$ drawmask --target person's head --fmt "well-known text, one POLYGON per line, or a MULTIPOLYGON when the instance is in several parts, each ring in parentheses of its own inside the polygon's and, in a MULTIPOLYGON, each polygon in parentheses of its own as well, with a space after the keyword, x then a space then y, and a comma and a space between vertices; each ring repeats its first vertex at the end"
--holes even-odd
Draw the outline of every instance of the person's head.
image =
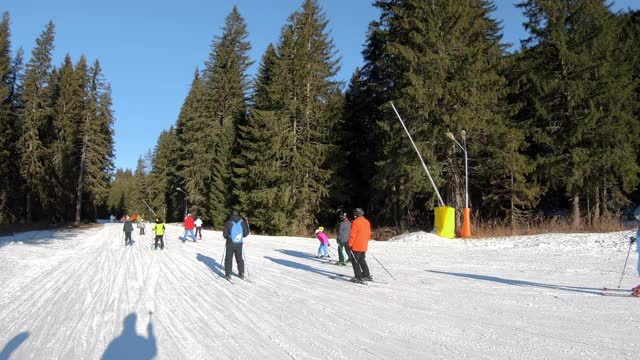
POLYGON ((355 208, 354 211, 354 216, 356 217, 360 217, 364 215, 364 212, 362 208, 355 208))
POLYGON ((188 213, 187 216, 190 217, 193 215, 190 213, 188 213))
POLYGON ((126 216, 126 220, 130 220, 130 216, 126 216))
POLYGON ((235 209, 231 210, 231 216, 236 217, 234 216, 239 216, 239 211, 235 209))
POLYGON ((346 219, 348 219, 348 216, 346 212, 341 212, 339 216, 340 220, 343 221, 346 219))
POLYGON ((160 223, 160 221, 157 217, 155 220, 156 223, 160 223))

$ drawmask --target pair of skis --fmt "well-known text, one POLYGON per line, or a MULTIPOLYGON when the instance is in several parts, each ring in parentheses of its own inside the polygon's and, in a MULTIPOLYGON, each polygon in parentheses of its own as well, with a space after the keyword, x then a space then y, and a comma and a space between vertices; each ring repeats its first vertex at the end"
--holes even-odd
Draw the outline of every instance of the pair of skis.
POLYGON ((635 294, 634 289, 626 289, 612 288, 608 288, 604 287, 602 292, 601 294, 605 296, 626 297, 640 297, 640 296, 635 294))

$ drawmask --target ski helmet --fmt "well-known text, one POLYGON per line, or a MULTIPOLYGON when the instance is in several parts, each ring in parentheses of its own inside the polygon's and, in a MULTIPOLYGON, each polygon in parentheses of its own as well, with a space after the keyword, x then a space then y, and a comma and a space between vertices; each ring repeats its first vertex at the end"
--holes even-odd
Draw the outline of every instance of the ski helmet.
POLYGON ((356 217, 363 216, 364 214, 364 212, 362 208, 355 208, 354 210, 354 214, 356 217))
POLYGON ((238 210, 234 209, 231 211, 231 216, 239 216, 239 214, 238 210))

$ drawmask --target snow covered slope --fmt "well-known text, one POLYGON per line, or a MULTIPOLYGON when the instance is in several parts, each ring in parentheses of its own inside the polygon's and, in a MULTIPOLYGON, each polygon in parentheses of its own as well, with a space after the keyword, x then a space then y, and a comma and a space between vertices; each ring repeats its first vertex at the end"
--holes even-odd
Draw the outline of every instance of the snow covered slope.
MULTIPOLYGON (((0 359, 68 359, 129 358, 192 359, 635 359, 640 358, 638 331, 640 324, 640 299, 600 296, 600 287, 617 285, 627 251, 630 232, 603 234, 562 234, 467 241, 442 239, 427 233, 408 234, 387 242, 371 242, 367 260, 376 282, 367 287, 331 277, 353 274, 351 268, 332 265, 313 257, 319 241, 309 238, 250 236, 245 244, 248 283, 234 277, 232 284, 223 279, 220 262, 224 245, 220 232, 205 231, 203 242, 178 241, 179 227, 168 227, 168 250, 151 250, 151 235, 134 235, 134 246, 122 246, 122 224, 108 224, 95 229, 32 232, 0 239, 0 359), (395 276, 393 280, 376 260, 374 256, 395 276)), ((640 281, 636 270, 637 254, 633 245, 622 287, 633 287, 640 281)))

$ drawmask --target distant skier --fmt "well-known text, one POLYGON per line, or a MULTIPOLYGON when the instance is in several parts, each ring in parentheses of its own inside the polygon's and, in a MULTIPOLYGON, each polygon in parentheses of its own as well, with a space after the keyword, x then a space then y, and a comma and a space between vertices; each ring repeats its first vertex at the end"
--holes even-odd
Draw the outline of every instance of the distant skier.
POLYGON ((184 226, 185 232, 182 241, 186 241, 188 234, 192 237, 194 242, 198 241, 197 240, 195 236, 194 231, 195 223, 191 213, 188 213, 184 220, 184 226))
POLYGON ((159 220, 160 219, 155 219, 155 223, 152 229, 154 233, 155 237, 155 249, 159 248, 158 247, 158 243, 160 242, 160 246, 161 250, 164 249, 164 236, 165 226, 164 222, 159 220))
POLYGON ((354 275, 353 282, 362 283, 365 281, 374 281, 370 273, 365 259, 368 248, 368 243, 371 238, 371 226, 369 221, 364 216, 364 211, 360 208, 355 208, 354 213, 355 219, 352 221, 348 245, 352 251, 352 264, 354 271, 354 275))
POLYGON ((227 279, 231 278, 233 263, 233 256, 235 255, 236 262, 238 269, 238 274, 241 279, 244 279, 245 268, 242 251, 243 247, 243 239, 249 235, 249 230, 246 222, 239 216, 239 212, 236 210, 232 210, 231 215, 227 222, 224 224, 223 236, 226 241, 225 245, 226 249, 224 265, 225 267, 225 275, 227 279))
POLYGON ((318 252, 316 257, 320 258, 325 257, 329 258, 330 257, 327 246, 330 246, 328 237, 327 236, 324 232, 324 227, 319 227, 319 228, 315 230, 315 234, 320 242, 320 245, 318 249, 318 252))
POLYGON ((196 231, 195 234, 198 239, 202 240, 202 228, 203 222, 199 216, 198 216, 196 220, 195 221, 195 227, 196 231))
POLYGON ((144 221, 143 220, 139 220, 141 221, 138 224, 138 226, 140 230, 140 235, 144 235, 145 233, 145 226, 146 226, 144 221))
POLYGON ((132 239, 131 235, 134 229, 131 220, 129 216, 126 216, 126 220, 124 222, 123 230, 125 234, 125 245, 130 244, 128 245, 132 244, 132 239))
POLYGON ((339 261, 335 264, 340 265, 344 265, 351 260, 351 252, 348 245, 351 228, 351 222, 350 222, 346 212, 340 214, 340 222, 338 228, 337 242, 338 244, 338 251, 339 261), (345 252, 347 255, 347 259, 345 262, 345 252))

